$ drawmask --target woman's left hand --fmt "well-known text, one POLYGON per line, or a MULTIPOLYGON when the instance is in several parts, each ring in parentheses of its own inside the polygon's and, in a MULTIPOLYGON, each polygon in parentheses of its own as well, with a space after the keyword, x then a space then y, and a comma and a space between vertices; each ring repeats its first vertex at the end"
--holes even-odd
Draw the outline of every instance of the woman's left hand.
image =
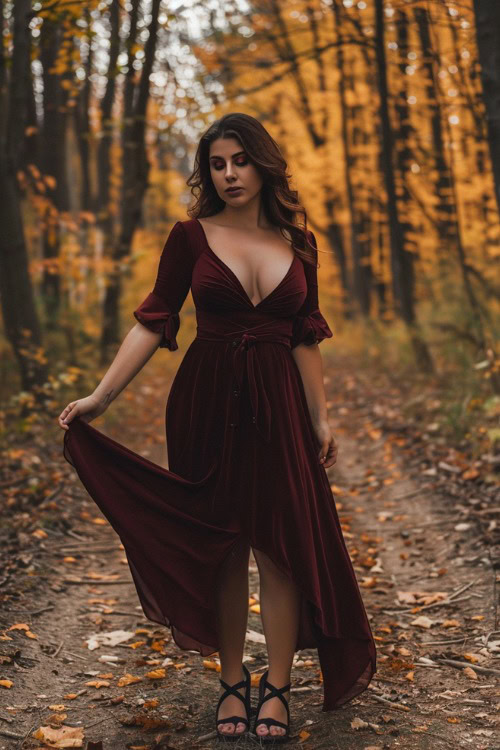
POLYGON ((320 447, 318 454, 320 463, 326 468, 328 468, 336 463, 337 459, 338 447, 332 433, 329 425, 327 421, 321 421, 315 425, 315 431, 320 447))

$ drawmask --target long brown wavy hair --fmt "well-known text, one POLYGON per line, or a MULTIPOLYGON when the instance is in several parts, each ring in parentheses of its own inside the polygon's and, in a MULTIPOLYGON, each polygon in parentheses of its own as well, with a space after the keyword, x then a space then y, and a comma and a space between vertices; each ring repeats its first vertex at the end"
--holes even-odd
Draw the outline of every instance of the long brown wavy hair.
POLYGON ((250 161, 258 171, 262 179, 261 197, 263 209, 267 220, 272 224, 279 227, 283 237, 291 242, 294 252, 308 262, 312 262, 317 266, 315 246, 308 236, 306 211, 299 201, 297 191, 291 189, 288 180, 292 177, 287 171, 287 164, 277 144, 261 123, 252 116, 242 113, 229 113, 216 120, 202 135, 195 155, 194 170, 186 182, 195 198, 195 203, 186 211, 191 218, 202 218, 212 216, 220 212, 226 204, 219 196, 211 179, 209 160, 210 144, 218 138, 234 138, 240 142, 250 161))

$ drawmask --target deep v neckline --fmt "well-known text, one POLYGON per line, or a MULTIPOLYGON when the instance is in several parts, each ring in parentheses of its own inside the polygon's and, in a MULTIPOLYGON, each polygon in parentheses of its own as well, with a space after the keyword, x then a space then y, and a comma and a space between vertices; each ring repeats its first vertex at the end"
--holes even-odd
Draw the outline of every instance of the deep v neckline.
POLYGON ((287 279, 292 270, 294 264, 297 258, 295 253, 288 269, 279 283, 274 287, 272 291, 256 304, 253 303, 239 279, 235 273, 214 251, 211 247, 208 241, 205 230, 199 219, 196 218, 195 220, 200 228, 202 233, 205 245, 207 249, 213 256, 230 274, 244 295, 251 307, 255 310, 257 309, 272 296, 278 291, 287 279))

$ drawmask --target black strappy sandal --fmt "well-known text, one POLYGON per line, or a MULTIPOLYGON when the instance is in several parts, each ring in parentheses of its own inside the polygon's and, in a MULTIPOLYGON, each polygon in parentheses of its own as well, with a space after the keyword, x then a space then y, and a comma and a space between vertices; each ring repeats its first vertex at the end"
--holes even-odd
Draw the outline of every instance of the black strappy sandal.
POLYGON ((245 679, 231 686, 221 679, 220 682, 225 691, 220 697, 216 710, 216 722, 217 738, 226 741, 236 741, 249 733, 251 709, 251 676, 246 666, 242 664, 243 671, 245 675, 245 679), (224 699, 230 695, 236 695, 244 704, 246 709, 247 717, 233 716, 222 719, 217 718, 220 706, 224 699), (242 722, 246 725, 246 729, 242 732, 230 734, 218 731, 219 724, 230 723, 234 724, 235 730, 238 723, 242 722), (237 690, 242 687, 246 688, 244 696, 237 690))
POLYGON ((260 719, 256 718, 253 732, 258 738, 262 744, 286 743, 290 738, 290 714, 288 702, 282 694, 291 688, 291 682, 283 687, 278 689, 267 680, 268 670, 262 675, 259 684, 259 700, 256 712, 257 717, 264 702, 274 697, 278 697, 284 704, 287 712, 287 717, 288 725, 270 717, 260 719), (282 727, 286 730, 285 734, 277 735, 270 734, 271 725, 282 727), (263 736, 258 734, 256 730, 259 724, 265 724, 268 728, 269 734, 263 736), (267 687, 270 691, 266 696, 265 693, 267 687))

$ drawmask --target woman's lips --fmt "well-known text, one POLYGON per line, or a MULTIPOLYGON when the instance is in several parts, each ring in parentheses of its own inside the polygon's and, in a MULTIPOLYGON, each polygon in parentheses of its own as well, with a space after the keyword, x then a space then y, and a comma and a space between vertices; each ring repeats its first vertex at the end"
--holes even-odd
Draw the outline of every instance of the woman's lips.
POLYGON ((235 194, 243 190, 241 189, 243 188, 232 188, 226 190, 226 193, 231 194, 235 194))

